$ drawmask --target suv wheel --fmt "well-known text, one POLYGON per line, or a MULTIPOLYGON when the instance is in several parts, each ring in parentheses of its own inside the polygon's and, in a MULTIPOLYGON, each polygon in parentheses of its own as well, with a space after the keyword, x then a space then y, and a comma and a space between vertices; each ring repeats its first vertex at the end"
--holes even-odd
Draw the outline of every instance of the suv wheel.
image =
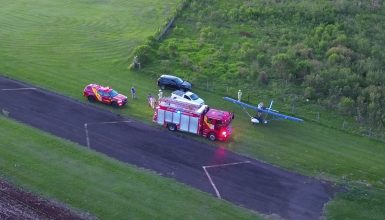
POLYGON ((112 106, 116 108, 119 107, 118 103, 114 101, 111 103, 112 106))
POLYGON ((93 102, 95 102, 96 101, 94 96, 90 95, 87 96, 88 101, 93 102))

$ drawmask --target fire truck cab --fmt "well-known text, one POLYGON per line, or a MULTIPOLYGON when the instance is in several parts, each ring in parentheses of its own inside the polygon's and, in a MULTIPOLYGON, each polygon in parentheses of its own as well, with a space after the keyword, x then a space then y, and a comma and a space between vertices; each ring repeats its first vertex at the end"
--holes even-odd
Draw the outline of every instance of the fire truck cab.
POLYGON ((154 122, 167 128, 171 131, 179 130, 180 131, 192 133, 206 137, 213 141, 217 140, 226 141, 232 133, 231 122, 234 117, 233 113, 228 112, 211 108, 206 105, 199 105, 183 102, 169 98, 161 98, 159 101, 154 113, 153 120, 154 122))

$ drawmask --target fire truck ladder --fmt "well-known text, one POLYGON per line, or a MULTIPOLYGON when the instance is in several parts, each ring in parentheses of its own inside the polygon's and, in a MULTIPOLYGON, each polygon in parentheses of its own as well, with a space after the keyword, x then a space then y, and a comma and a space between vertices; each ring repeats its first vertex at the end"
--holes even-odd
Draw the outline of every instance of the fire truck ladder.
POLYGON ((164 103, 171 107, 181 109, 192 111, 195 111, 201 108, 201 106, 200 105, 190 104, 192 103, 187 103, 180 101, 169 98, 163 98, 159 100, 159 103, 163 102, 164 103))

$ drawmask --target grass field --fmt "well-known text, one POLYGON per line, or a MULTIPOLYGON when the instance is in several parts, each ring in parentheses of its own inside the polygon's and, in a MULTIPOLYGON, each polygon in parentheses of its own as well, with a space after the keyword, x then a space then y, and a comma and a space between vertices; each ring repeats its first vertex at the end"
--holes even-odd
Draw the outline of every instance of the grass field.
POLYGON ((49 88, 74 97, 78 96, 85 85, 91 82, 96 82, 106 85, 110 85, 125 92, 133 85, 141 87, 127 77, 128 60, 134 48, 144 41, 146 37, 153 35, 163 24, 167 16, 171 15, 177 4, 177 0, 156 1, 158 0, 134 1, 119 0, 115 1, 61 1, 39 0, 34 2, 26 1, 3 1, 0 9, 1 19, 0 23, 2 27, 0 33, 1 40, 0 67, 0 72, 13 77, 49 88))
MULTIPOLYGON (((94 82, 111 86, 123 93, 129 94, 129 88, 134 85, 137 89, 139 100, 129 101, 127 108, 115 110, 120 113, 140 119, 147 123, 151 123, 151 112, 146 103, 145 98, 149 92, 156 94, 155 78, 148 76, 160 74, 159 69, 145 69, 141 72, 130 72, 127 68, 132 50, 148 36, 152 35, 162 23, 164 17, 168 16, 176 5, 177 1, 105 1, 59 1, 37 0, 33 4, 28 1, 4 1, 0 10, 0 36, 1 40, 0 65, 1 74, 24 81, 82 100, 81 91, 87 83, 94 82)), ((236 112, 233 139, 228 143, 217 143, 240 153, 301 173, 338 182, 353 189, 345 193, 339 194, 335 200, 328 205, 326 212, 329 219, 359 219, 363 216, 369 219, 385 219, 385 199, 384 195, 385 183, 385 144, 362 137, 345 133, 320 124, 308 121, 301 125, 288 122, 274 122, 270 125, 257 127, 250 125, 248 118, 239 108, 223 101, 220 94, 213 93, 202 90, 195 90, 211 105, 236 112)), ((58 189, 51 189, 56 180, 51 180, 50 184, 38 182, 40 178, 31 177, 26 171, 15 170, 13 163, 17 155, 16 151, 12 153, 1 154, 0 159, 5 169, 9 170, 5 175, 20 184, 67 202, 76 207, 84 207, 84 199, 76 200, 77 193, 70 184, 65 194, 58 189), (63 196, 74 196, 72 200, 63 196)), ((36 141, 47 148, 53 145, 66 145, 62 141, 47 139, 46 135, 33 131, 36 141)), ((87 165, 85 169, 78 170, 78 166, 70 166, 58 163, 56 169, 70 169, 65 172, 94 172, 92 165, 87 165)), ((80 163, 98 163, 105 160, 93 161, 94 155, 79 157, 73 153, 68 155, 68 160, 76 160, 80 163)), ((24 157, 33 157, 35 152, 25 147, 23 142, 15 142, 20 148, 20 154, 24 157)), ((19 126, 11 123, 14 129, 7 131, 8 137, 17 137, 19 126)), ((11 138, 0 138, 0 145, 5 146, 13 143, 11 138)), ((39 174, 47 178, 55 170, 47 166, 46 171, 39 174)), ((88 210, 96 210, 102 206, 95 201, 88 210)), ((162 202, 155 199, 147 202, 160 207, 162 202)), ((4 128, 10 122, 2 120, 0 129, 4 128)), ((141 211, 131 211, 141 218, 141 211)), ((90 190, 89 195, 94 192, 79 183, 86 190, 90 190)), ((134 209, 141 208, 130 203, 134 209)), ((44 167, 36 166, 35 172, 39 169, 44 167)), ((118 173, 114 178, 122 178, 118 173)), ((69 180, 63 177, 62 182, 69 180)), ((121 189, 119 183, 116 189, 121 189)))
POLYGON ((67 203, 76 208, 85 210, 102 219, 246 219, 254 219, 259 217, 250 212, 189 187, 159 176, 149 171, 143 170, 116 161, 98 153, 90 151, 85 148, 7 119, 0 116, 0 176, 36 192, 43 192, 44 196, 67 203))

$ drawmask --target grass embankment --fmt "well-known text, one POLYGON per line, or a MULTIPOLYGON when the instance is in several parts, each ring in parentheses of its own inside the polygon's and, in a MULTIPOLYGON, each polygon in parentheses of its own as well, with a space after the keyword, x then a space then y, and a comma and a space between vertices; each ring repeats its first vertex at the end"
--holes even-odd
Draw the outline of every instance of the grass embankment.
POLYGON ((64 202, 77 209, 85 210, 102 219, 246 219, 252 219, 259 218, 250 212, 223 201, 217 199, 209 195, 157 175, 151 172, 118 162, 103 155, 86 149, 85 148, 2 117, 0 117, 0 176, 36 192, 43 192, 44 196, 64 202))
MULTIPOLYGON (((86 84, 93 82, 112 86, 122 93, 129 94, 129 88, 133 85, 137 88, 139 99, 134 101, 129 100, 128 106, 115 112, 142 119, 145 123, 151 123, 151 113, 145 101, 148 92, 156 94, 155 78, 147 76, 160 74, 162 67, 144 68, 143 72, 129 72, 127 58, 134 47, 146 37, 152 34, 168 10, 165 2, 148 1, 135 3, 123 1, 106 5, 74 2, 70 4, 41 0, 27 7, 20 2, 7 1, 0 9, 0 23, 3 27, 0 31, 2 38, 2 51, 0 55, 0 71, 9 76, 68 95, 76 99, 83 100, 81 93, 86 84)), ((301 125, 288 122, 275 122, 266 126, 252 126, 246 116, 239 108, 223 101, 221 94, 195 89, 210 105, 229 110, 234 110, 237 114, 234 124, 234 138, 225 146, 235 151, 298 172, 347 184, 358 188, 357 193, 353 191, 339 195, 336 200, 329 204, 327 211, 329 218, 345 217, 358 218, 359 214, 370 213, 367 218, 383 219, 385 215, 384 210, 380 208, 385 206, 384 192, 385 186, 385 160, 384 144, 361 137, 344 133, 319 124, 308 121, 301 125)), ((33 180, 26 177, 18 182, 27 185, 40 185, 33 180)), ((3 157, 4 163, 10 164, 10 158, 3 157)), ((40 188, 40 190, 51 190, 49 185, 40 188)), ((21 152, 27 156, 34 152, 21 152)), ((171 9, 174 1, 169 1, 171 9)), ((7 173, 16 177, 17 173, 7 173)), ((51 143, 42 143, 47 146, 51 143)), ((0 139, 0 144, 5 142, 0 139)))

